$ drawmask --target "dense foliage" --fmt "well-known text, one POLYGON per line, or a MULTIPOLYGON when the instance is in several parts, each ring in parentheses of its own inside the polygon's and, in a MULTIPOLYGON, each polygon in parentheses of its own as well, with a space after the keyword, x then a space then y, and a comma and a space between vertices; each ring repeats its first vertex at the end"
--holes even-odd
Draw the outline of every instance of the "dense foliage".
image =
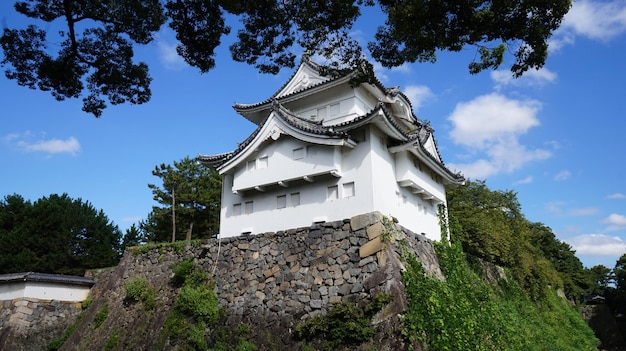
POLYGON ((541 298, 549 288, 562 288, 569 298, 578 301, 588 292, 592 284, 588 274, 570 246, 566 243, 558 240, 550 228, 542 224, 528 221, 521 212, 521 206, 514 191, 491 191, 483 181, 468 181, 465 186, 452 189, 448 192, 448 200, 451 231, 451 241, 462 246, 464 252, 509 269, 524 289, 534 298, 541 298))
POLYGON ((531 299, 513 278, 503 279, 495 285, 491 285, 483 280, 477 265, 470 266, 459 244, 435 243, 440 264, 446 280, 442 281, 425 275, 421 265, 414 256, 407 256, 407 271, 403 274, 408 300, 408 308, 406 313, 404 335, 414 348, 422 344, 427 344, 429 350, 514 350, 595 351, 599 343, 592 331, 581 318, 578 311, 565 299, 558 297, 555 290, 550 289, 539 299, 531 299))
POLYGON ((80 199, 72 199, 66 194, 43 197, 32 203, 18 194, 5 196, 0 202, 0 273, 33 271, 45 273, 71 274, 82 275, 86 269, 112 266, 118 263, 121 253, 120 239, 121 234, 117 226, 110 222, 102 210, 98 211, 88 202, 84 202, 80 199))
POLYGON ((238 19, 236 39, 230 47, 233 60, 253 65, 262 72, 276 73, 283 67, 293 67, 298 51, 327 58, 330 68, 354 68, 360 66, 363 50, 351 32, 355 23, 367 7, 377 6, 384 23, 367 46, 373 58, 386 67, 395 67, 407 62, 435 61, 437 51, 457 52, 468 46, 476 48, 476 59, 468 66, 472 73, 500 66, 507 52, 514 52, 513 75, 519 76, 529 69, 543 67, 548 53, 548 41, 571 6, 571 0, 543 1, 526 0, 493 2, 481 0, 461 1, 412 0, 399 2, 383 0, 283 1, 207 0, 97 0, 91 1, 69 0, 22 0, 15 3, 16 11, 30 18, 33 23, 24 29, 5 28, 0 43, 4 53, 2 64, 7 66, 5 75, 20 85, 51 92, 56 100, 83 97, 83 110, 99 117, 106 106, 105 98, 112 104, 129 103, 138 104, 147 102, 151 95, 148 67, 144 62, 134 63, 133 45, 151 43, 154 34, 166 23, 176 33, 178 54, 190 65, 205 73, 215 66, 215 50, 232 28, 226 21, 238 19), (63 28, 54 39, 47 30, 52 22, 58 22, 63 28), (54 43, 55 54, 48 43, 54 43))
POLYGON ((175 161, 173 166, 162 164, 158 166, 152 171, 153 175, 161 179, 162 185, 151 184, 147 185, 152 191, 154 200, 162 206, 154 206, 147 219, 140 224, 143 235, 142 240, 156 242, 171 241, 189 239, 208 238, 219 230, 220 205, 221 201, 221 177, 217 172, 201 165, 188 156, 179 161, 175 161))

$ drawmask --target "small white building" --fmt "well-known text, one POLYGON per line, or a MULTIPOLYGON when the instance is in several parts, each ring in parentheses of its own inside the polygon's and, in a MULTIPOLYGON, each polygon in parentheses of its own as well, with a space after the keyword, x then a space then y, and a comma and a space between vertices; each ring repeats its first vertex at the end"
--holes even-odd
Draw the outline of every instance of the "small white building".
POLYGON ((30 272, 24 272, 22 273, 13 273, 0 275, 0 301, 5 300, 12 300, 18 298, 33 298, 41 300, 53 300, 71 302, 80 302, 84 300, 88 297, 90 289, 94 283, 92 279, 84 277, 30 272))
POLYGON ((223 176, 220 235, 227 237, 250 233, 273 232, 290 228, 309 226, 315 222, 334 221, 373 211, 396 217, 402 225, 413 232, 425 234, 430 239, 439 240, 441 236, 438 213, 440 204, 446 206, 446 187, 460 185, 465 179, 446 168, 440 157, 430 125, 420 122, 414 114, 409 99, 396 88, 386 88, 376 79, 371 83, 352 84, 359 73, 357 71, 338 77, 323 74, 319 65, 305 58, 291 78, 278 91, 265 101, 253 104, 235 104, 234 109, 258 127, 235 151, 217 155, 199 155, 197 161, 216 170, 223 176))

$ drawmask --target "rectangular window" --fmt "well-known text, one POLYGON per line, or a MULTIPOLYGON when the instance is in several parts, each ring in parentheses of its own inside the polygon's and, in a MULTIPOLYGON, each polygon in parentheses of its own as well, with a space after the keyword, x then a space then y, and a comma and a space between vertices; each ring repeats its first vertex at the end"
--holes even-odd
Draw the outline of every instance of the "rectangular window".
POLYGON ((281 196, 277 196, 277 208, 280 209, 285 208, 286 206, 286 195, 279 195, 281 196))
POLYGON ((331 200, 338 199, 338 187, 339 186, 335 185, 327 188, 327 200, 331 200))
POLYGON ((247 170, 250 171, 256 169, 256 160, 251 160, 247 162, 247 170))
POLYGON ((330 107, 330 117, 334 117, 339 116, 340 112, 340 104, 338 103, 334 104, 331 104, 330 107))
POLYGON ((354 182, 350 182, 348 183, 344 183, 342 187, 342 193, 344 198, 351 197, 355 196, 355 186, 354 182))
POLYGON ((268 167, 268 156, 265 156, 258 159, 258 168, 260 169, 264 169, 268 167))
POLYGON ((233 215, 241 215, 241 203, 238 203, 233 205, 233 215))
POLYGON ((249 202, 245 202, 245 214, 249 214, 253 213, 253 201, 247 201, 249 202))
POLYGON ((324 120, 326 118, 327 112, 327 111, 326 107, 321 108, 317 109, 317 119, 320 120, 324 120))
POLYGON ((300 194, 299 192, 297 193, 291 193, 290 196, 290 203, 292 207, 295 207, 300 205, 300 194))
POLYGON ((293 150, 293 158, 294 160, 303 159, 304 157, 304 148, 302 147, 294 149, 293 150))

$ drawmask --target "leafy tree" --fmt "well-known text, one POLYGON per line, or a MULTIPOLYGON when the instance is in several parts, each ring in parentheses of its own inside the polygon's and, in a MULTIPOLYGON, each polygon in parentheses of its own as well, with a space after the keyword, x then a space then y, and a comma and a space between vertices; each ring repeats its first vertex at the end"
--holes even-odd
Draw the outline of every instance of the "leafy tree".
POLYGON ((606 295, 608 290, 613 288, 611 284, 613 277, 613 273, 611 269, 603 265, 596 265, 591 268, 586 270, 587 275, 590 286, 589 293, 599 294, 602 295, 606 295))
POLYGON ((0 203, 0 273, 27 271, 35 271, 49 273, 74 274, 81 275, 87 269, 116 265, 120 257, 120 242, 121 234, 118 228, 110 222, 102 210, 98 211, 88 202, 84 202, 80 199, 72 199, 67 194, 59 195, 54 194, 47 197, 43 197, 31 204, 18 195, 7 196, 0 203))
POLYGON ((130 228, 127 229, 122 239, 121 247, 123 251, 128 247, 134 246, 142 244, 146 242, 143 232, 133 223, 130 228))
POLYGON ((465 1, 409 0, 400 2, 384 0, 267 1, 229 0, 22 0, 15 3, 16 11, 43 25, 32 24, 24 29, 5 29, 0 41, 4 54, 2 64, 7 65, 6 76, 20 85, 51 92, 57 100, 83 97, 83 110, 99 117, 106 106, 105 96, 112 105, 127 102, 135 104, 146 103, 150 98, 150 78, 147 64, 133 62, 133 45, 151 43, 154 33, 166 23, 175 31, 179 44, 176 51, 189 64, 204 73, 215 67, 215 50, 232 29, 225 21, 238 18, 241 23, 230 49, 233 60, 253 65, 261 72, 276 73, 283 67, 293 67, 298 50, 327 58, 331 69, 361 67, 362 47, 349 33, 365 7, 378 6, 385 18, 368 47, 374 59, 386 67, 398 66, 406 62, 435 62, 437 50, 457 52, 468 46, 476 47, 478 60, 469 64, 470 73, 501 66, 507 51, 514 52, 513 75, 519 76, 529 69, 543 67, 547 56, 547 41, 560 24, 571 5, 571 0, 540 1, 526 0, 496 2, 481 0, 465 1), (50 40, 45 29, 55 20, 63 25, 59 40, 50 40), (48 44, 53 41, 59 52, 52 54, 48 44))
POLYGON ((161 179, 162 185, 149 184, 148 187, 153 191, 154 199, 162 206, 154 206, 147 219, 141 223, 141 229, 147 233, 147 239, 151 241, 169 241, 193 238, 208 237, 219 230, 219 224, 221 197, 221 178, 217 172, 199 164, 193 159, 186 157, 179 161, 175 161, 173 166, 162 164, 158 166, 151 173, 161 179), (174 202, 174 211, 171 209, 174 202), (173 211, 175 216, 171 216, 173 211))

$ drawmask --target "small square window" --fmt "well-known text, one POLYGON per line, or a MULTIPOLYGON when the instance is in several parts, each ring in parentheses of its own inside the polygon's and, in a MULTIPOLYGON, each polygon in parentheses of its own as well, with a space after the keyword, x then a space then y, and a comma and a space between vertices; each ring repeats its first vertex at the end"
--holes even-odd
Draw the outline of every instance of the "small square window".
POLYGON ((298 192, 299 193, 294 193, 290 194, 290 202, 292 207, 295 207, 300 205, 300 193, 298 192))
POLYGON ((338 199, 338 187, 339 186, 335 185, 327 188, 327 200, 331 200, 338 199))
POLYGON ((233 215, 241 215, 242 206, 241 203, 238 203, 233 205, 233 215))
POLYGON ((245 214, 249 214, 253 213, 253 202, 251 201, 247 201, 249 202, 245 202, 245 214))
POLYGON ((304 148, 302 147, 294 149, 293 150, 293 158, 294 160, 303 159, 304 157, 304 148))
POLYGON ((269 157, 265 156, 258 159, 258 168, 260 169, 264 169, 268 167, 268 158, 269 157))
POLYGON ((348 183, 344 183, 342 188, 343 192, 343 196, 344 198, 351 197, 355 196, 355 186, 354 182, 350 182, 348 183))
POLYGON ((247 170, 250 171, 256 169, 256 160, 251 160, 247 162, 247 170))
POLYGON ((281 196, 277 196, 277 208, 280 209, 285 208, 286 206, 286 195, 279 195, 281 196))

